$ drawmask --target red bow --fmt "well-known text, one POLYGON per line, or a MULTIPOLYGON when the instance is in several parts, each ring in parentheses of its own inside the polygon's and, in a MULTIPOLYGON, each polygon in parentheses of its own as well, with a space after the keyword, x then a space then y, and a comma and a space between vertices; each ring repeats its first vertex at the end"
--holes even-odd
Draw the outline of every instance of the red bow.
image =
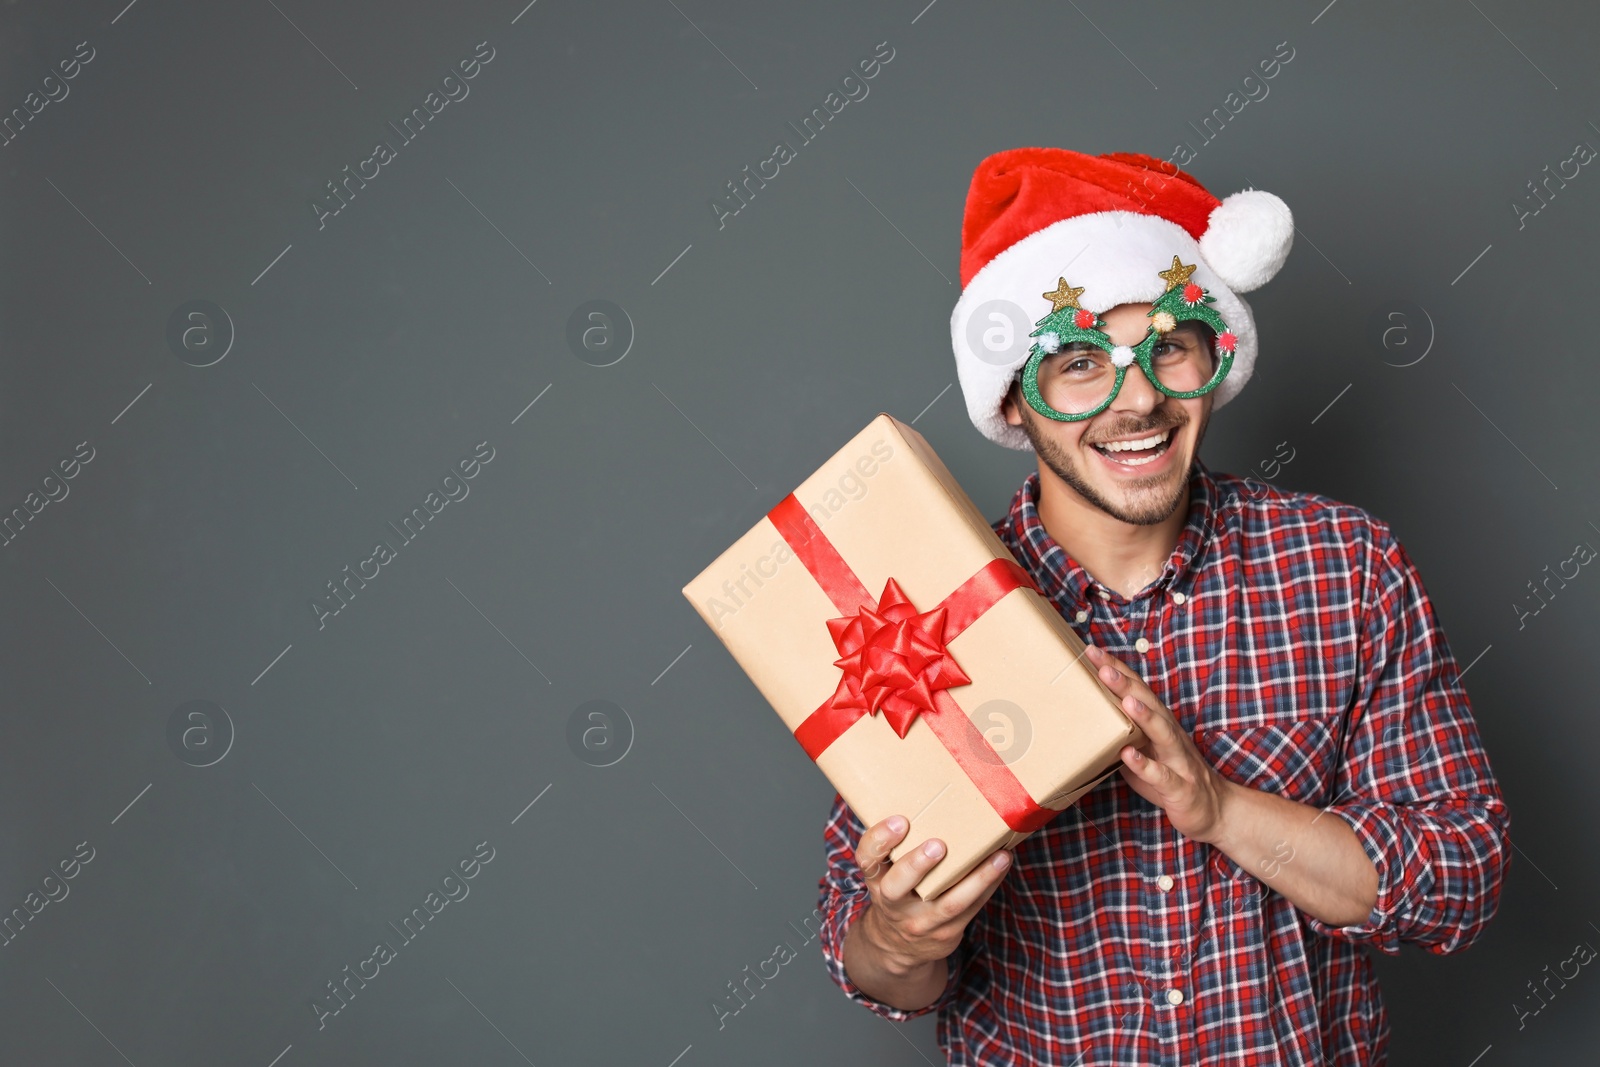
POLYGON ((850 613, 827 624, 842 658, 834 662, 845 671, 836 691, 794 729, 796 739, 812 760, 819 760, 835 741, 867 715, 879 711, 903 739, 919 713, 934 710, 924 722, 1011 830, 1029 834, 1043 827, 1058 813, 1037 803, 1004 762, 993 756, 992 748, 947 689, 971 681, 946 651, 946 641, 954 639, 1013 590, 1025 587, 1042 596, 1031 577, 1010 554, 988 560, 929 612, 919 614, 891 579, 877 605, 852 569, 791 492, 768 512, 767 516, 837 610, 850 613))
POLYGON ((947 650, 945 633, 947 609, 942 606, 919 614, 894 579, 889 578, 875 610, 865 605, 855 614, 827 620, 827 625, 841 657, 833 662, 844 671, 831 702, 839 710, 858 709, 869 714, 880 713, 902 739, 920 713, 935 711, 935 691, 972 683, 947 650))

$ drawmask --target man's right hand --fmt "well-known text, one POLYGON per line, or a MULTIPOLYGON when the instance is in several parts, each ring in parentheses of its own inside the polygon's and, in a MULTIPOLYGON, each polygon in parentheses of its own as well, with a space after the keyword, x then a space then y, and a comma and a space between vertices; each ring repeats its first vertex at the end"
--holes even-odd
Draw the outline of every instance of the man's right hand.
POLYGON ((931 1004, 942 993, 948 974, 944 961, 960 943, 967 924, 994 892, 1010 868, 1012 855, 1003 849, 994 853, 956 884, 932 901, 923 901, 915 890, 922 879, 945 855, 944 842, 933 838, 891 863, 888 855, 907 833, 910 824, 903 816, 892 816, 865 830, 856 848, 856 860, 872 900, 846 932, 842 955, 850 981, 871 997, 910 1011, 931 1004))

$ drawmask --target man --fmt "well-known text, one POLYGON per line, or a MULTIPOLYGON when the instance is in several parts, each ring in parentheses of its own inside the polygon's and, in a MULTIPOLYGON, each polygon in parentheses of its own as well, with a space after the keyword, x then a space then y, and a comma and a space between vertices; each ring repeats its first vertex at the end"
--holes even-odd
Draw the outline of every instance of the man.
POLYGON ((1254 321, 1238 293, 1261 286, 1281 267, 1294 232, 1287 208, 1274 195, 1251 189, 1219 201, 1190 176, 1148 156, 1028 148, 988 157, 974 175, 963 228, 963 293, 951 322, 959 375, 973 422, 989 438, 1039 459, 994 530, 1088 645, 1086 656, 1148 740, 1122 750, 1119 770, 1011 852, 1001 850, 934 901, 921 901, 914 887, 944 853, 937 839, 888 861, 910 826, 902 814, 865 828, 839 797, 825 830, 822 951, 832 977, 853 1000, 894 1021, 938 1010, 938 1039, 954 1065, 1384 1064, 1389 1022, 1366 947, 1394 954, 1403 940, 1443 955, 1469 946, 1494 914, 1508 857, 1508 814, 1480 742, 1458 669, 1414 565, 1387 524, 1356 507, 1211 471, 1197 457, 1212 410, 1242 389, 1257 355, 1254 321))

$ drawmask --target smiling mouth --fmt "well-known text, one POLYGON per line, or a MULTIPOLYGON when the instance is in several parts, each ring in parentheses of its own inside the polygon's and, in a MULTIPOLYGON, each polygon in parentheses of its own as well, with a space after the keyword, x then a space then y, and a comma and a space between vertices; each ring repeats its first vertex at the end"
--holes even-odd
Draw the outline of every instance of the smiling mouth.
POLYGON ((1169 427, 1135 440, 1091 444, 1093 448, 1110 461, 1124 466, 1135 467, 1155 462, 1169 449, 1178 427, 1169 427))

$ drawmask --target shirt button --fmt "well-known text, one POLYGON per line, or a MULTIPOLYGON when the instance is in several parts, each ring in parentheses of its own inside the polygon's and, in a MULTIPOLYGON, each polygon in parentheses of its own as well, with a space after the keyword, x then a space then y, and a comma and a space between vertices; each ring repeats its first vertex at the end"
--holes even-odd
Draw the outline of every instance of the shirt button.
POLYGON ((1175 1006, 1181 1004, 1184 999, 1184 993, 1180 990, 1175 988, 1168 990, 1166 997, 1168 1003, 1175 1006))
POLYGON ((1135 641, 1134 646, 1139 653, 1145 653, 1149 651, 1151 644, 1146 638, 1140 637, 1135 641))
POLYGON ((1075 616, 1076 621, 1081 624, 1087 621, 1090 613, 1086 608, 1078 611, 1075 616))
POLYGON ((1103 588, 1102 588, 1097 591, 1097 595, 1102 599, 1108 599, 1110 595, 1109 591, 1103 588))
POLYGON ((1174 603, 1181 606, 1186 602, 1187 598, 1183 592, 1179 591, 1175 591, 1172 595, 1172 599, 1174 603))
POLYGON ((1174 887, 1174 880, 1170 875, 1162 874, 1156 880, 1159 889, 1163 892, 1168 892, 1174 887))

